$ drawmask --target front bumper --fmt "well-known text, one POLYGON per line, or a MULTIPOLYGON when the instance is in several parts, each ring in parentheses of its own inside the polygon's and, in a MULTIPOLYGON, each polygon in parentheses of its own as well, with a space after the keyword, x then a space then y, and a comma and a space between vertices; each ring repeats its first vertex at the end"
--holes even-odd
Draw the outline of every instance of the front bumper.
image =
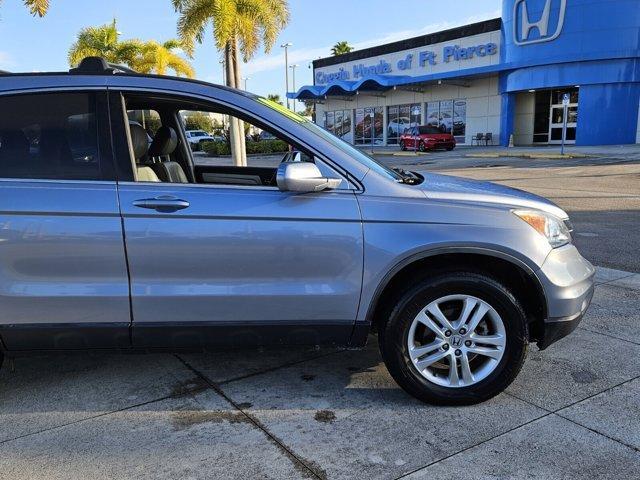
POLYGON ((585 259, 581 255, 573 245, 566 245, 551 252, 537 274, 542 284, 547 302, 547 318, 544 325, 544 332, 538 343, 539 348, 544 349, 572 332, 578 326, 591 302, 594 291, 594 284, 595 268, 585 259))
POLYGON ((456 144, 457 143, 451 142, 430 142, 426 143, 426 145, 427 150, 444 149, 451 149, 455 148, 456 144))

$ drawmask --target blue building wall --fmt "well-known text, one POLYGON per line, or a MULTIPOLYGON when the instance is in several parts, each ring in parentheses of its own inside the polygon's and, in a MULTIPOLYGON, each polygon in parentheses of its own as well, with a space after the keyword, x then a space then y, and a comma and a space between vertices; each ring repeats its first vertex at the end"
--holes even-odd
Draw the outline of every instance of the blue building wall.
POLYGON ((578 129, 576 143, 580 145, 635 143, 638 124, 638 109, 640 101, 640 0, 503 0, 503 33, 502 62, 506 69, 501 73, 500 86, 503 97, 503 133, 502 140, 505 145, 513 128, 513 116, 506 107, 513 102, 513 92, 580 85, 578 129), (526 8, 529 24, 536 24, 543 18, 546 6, 549 13, 546 33, 544 24, 527 30, 522 11, 526 8))

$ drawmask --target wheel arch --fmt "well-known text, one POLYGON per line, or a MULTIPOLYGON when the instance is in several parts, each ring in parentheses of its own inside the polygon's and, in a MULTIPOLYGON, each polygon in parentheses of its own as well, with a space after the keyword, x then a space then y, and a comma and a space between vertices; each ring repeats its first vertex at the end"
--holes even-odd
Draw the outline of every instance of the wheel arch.
POLYGON ((421 280, 431 274, 463 268, 490 276, 506 284, 522 303, 528 318, 530 335, 530 341, 537 341, 544 331, 544 321, 547 317, 547 304, 543 286, 533 267, 514 255, 498 250, 482 247, 451 247, 417 253, 397 263, 385 276, 379 284, 368 307, 365 319, 367 331, 376 330, 380 324, 386 322, 396 299, 411 281, 421 280))

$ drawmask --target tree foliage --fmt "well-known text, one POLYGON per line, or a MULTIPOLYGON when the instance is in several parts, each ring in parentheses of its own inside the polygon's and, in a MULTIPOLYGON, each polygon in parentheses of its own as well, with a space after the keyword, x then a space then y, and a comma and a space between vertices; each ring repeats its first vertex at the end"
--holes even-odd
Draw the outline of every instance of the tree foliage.
POLYGON ((121 41, 115 18, 110 24, 84 28, 78 33, 76 42, 70 47, 68 54, 68 61, 71 66, 77 66, 82 59, 88 56, 99 56, 112 63, 125 65, 141 73, 147 73, 166 74, 167 70, 172 70, 176 75, 181 76, 194 77, 194 72, 189 62, 178 54, 181 45, 179 41, 174 39, 160 43, 154 40, 146 41, 135 39, 121 41))
POLYGON ((42 17, 45 16, 48 11, 49 7, 49 0, 24 0, 25 6, 29 9, 30 13, 34 16, 42 17))
POLYGON ((333 46, 331 50, 333 56, 337 56, 345 54, 350 52, 353 51, 353 47, 346 41, 340 41, 333 46))
POLYGON ((283 105, 283 102, 279 94, 268 94, 267 97, 267 99, 281 105, 283 105))
POLYGON ((185 126, 186 130, 202 130, 208 133, 214 132, 215 127, 214 122, 210 116, 203 112, 184 112, 184 118, 185 126))
POLYGON ((153 73, 161 75, 165 75, 167 70, 171 70, 177 75, 193 78, 195 74, 193 69, 189 62, 176 53, 180 48, 180 41, 172 39, 162 43, 153 40, 142 42, 138 51, 134 59, 132 68, 141 73, 153 73))
POLYGON ((211 24, 213 31, 213 37, 217 49, 222 51, 231 44, 237 44, 245 62, 256 54, 262 43, 266 52, 270 52, 280 31, 288 24, 289 19, 288 0, 172 0, 175 8, 180 14, 178 22, 178 33, 187 51, 192 53, 195 43, 202 43, 206 28, 211 24))

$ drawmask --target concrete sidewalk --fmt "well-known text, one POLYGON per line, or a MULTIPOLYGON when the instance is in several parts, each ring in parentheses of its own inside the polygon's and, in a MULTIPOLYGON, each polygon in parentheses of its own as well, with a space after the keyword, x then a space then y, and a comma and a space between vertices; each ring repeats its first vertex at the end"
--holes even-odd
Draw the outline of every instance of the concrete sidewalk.
POLYGON ((101 353, 17 358, 13 372, 7 364, 0 372, 0 471, 6 479, 113 479, 362 478, 366 479, 423 478, 483 479, 488 478, 621 478, 640 478, 640 274, 599 268, 594 303, 578 331, 541 353, 532 347, 523 371, 507 392, 482 405, 460 408, 433 407, 419 403, 398 388, 382 364, 374 336, 365 351, 295 349, 178 355, 134 355, 101 353))

